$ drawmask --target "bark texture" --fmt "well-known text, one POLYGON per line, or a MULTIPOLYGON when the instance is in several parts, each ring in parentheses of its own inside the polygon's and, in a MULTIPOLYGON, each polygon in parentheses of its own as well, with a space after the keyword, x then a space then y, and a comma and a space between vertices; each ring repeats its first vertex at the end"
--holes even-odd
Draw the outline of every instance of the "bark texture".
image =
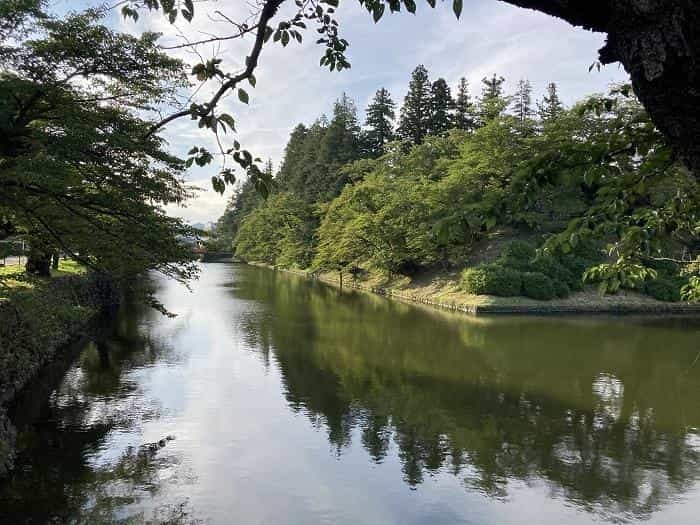
POLYGON ((657 126, 676 148, 683 161, 696 175, 700 177, 700 0, 593 0, 584 2, 579 0, 502 0, 511 4, 540 11, 563 19, 574 25, 595 31, 608 33, 606 45, 600 50, 600 61, 605 64, 620 61, 630 75, 635 92, 657 126))

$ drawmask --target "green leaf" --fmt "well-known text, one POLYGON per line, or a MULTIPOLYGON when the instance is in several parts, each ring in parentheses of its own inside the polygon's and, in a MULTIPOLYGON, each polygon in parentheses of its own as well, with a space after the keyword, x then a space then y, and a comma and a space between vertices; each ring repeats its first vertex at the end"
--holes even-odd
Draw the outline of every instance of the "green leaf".
POLYGON ((378 4, 374 9, 372 13, 374 22, 376 23, 380 20, 384 13, 385 9, 385 8, 384 4, 378 4))
POLYGON ((408 12, 413 13, 415 13, 416 9, 416 4, 414 0, 404 0, 404 3, 408 12))
POLYGON ((463 0, 454 0, 453 3, 453 10, 457 18, 460 18, 463 6, 463 0))
POLYGON ((256 81, 257 83, 255 76, 251 74, 248 79, 249 82, 252 87, 256 87, 256 81))
POLYGON ((231 130, 236 131, 235 126, 235 121, 233 117, 231 115, 227 114, 223 114, 219 116, 219 121, 224 123, 229 126, 231 130))
POLYGON ((224 193, 225 189, 225 183, 220 177, 214 176, 211 179, 213 188, 217 193, 222 194, 224 193))
POLYGON ((238 90, 238 97, 240 101, 246 104, 250 103, 249 102, 249 95, 244 89, 240 88, 238 90))

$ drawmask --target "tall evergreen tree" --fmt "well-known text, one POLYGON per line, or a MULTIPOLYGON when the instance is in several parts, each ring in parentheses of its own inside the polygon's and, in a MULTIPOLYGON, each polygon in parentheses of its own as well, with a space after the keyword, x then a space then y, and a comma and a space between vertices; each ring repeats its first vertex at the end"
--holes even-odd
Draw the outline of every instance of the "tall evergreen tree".
POLYGON ((467 78, 463 77, 459 81, 457 94, 454 103, 455 112, 454 115, 454 124, 456 128, 468 131, 470 131, 474 128, 475 124, 474 105, 471 100, 467 78))
POLYGON ((522 125, 530 122, 534 114, 534 111, 532 107, 532 88, 528 79, 521 79, 518 84, 518 88, 514 97, 513 104, 513 109, 515 116, 522 125))
POLYGON ((355 103, 344 93, 334 104, 333 115, 319 142, 315 147, 315 166, 306 181, 306 195, 309 201, 315 202, 332 198, 338 194, 342 188, 344 181, 338 177, 338 169, 348 163, 358 159, 361 151, 360 134, 360 128, 357 117, 357 111, 355 103))
POLYGON ((410 141, 416 144, 420 144, 429 131, 431 114, 431 88, 427 69, 423 65, 419 65, 415 69, 412 74, 408 92, 404 100, 404 104, 401 110, 399 130, 399 134, 402 139, 410 141))
POLYGON ((369 155, 374 156, 378 156, 384 153, 385 144, 393 140, 394 134, 395 104, 391 98, 389 91, 384 88, 380 88, 376 93, 372 101, 366 109, 366 120, 365 124, 368 128, 364 135, 367 148, 369 155))
POLYGON ((558 95, 558 89, 556 83, 552 82, 547 85, 547 92, 543 97, 542 101, 537 103, 538 111, 541 120, 546 123, 555 119, 559 116, 564 109, 558 95))
POLYGON ((302 172, 301 167, 303 160, 304 147, 306 139, 309 134, 309 129, 302 124, 298 124, 294 129, 291 134, 284 153, 284 157, 277 176, 277 181, 282 189, 301 195, 304 193, 304 181, 299 179, 302 172))
POLYGON ((479 103, 479 115, 480 125, 484 125, 495 118, 501 115, 508 105, 508 101, 503 94, 503 85, 505 81, 504 77, 495 74, 490 78, 485 76, 482 80, 482 94, 479 103))
POLYGON ((430 135, 444 135, 453 125, 451 112, 453 108, 453 102, 449 86, 444 78, 440 78, 431 85, 431 109, 429 131, 430 135))

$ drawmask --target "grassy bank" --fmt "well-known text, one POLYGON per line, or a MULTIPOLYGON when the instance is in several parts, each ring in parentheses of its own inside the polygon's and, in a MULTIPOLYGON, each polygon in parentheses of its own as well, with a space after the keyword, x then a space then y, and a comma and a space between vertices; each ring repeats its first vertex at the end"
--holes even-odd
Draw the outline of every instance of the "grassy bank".
POLYGON ((12 463, 14 432, 6 416, 6 408, 21 388, 37 373, 40 368, 54 357, 59 348, 80 334, 102 309, 118 302, 118 294, 113 283, 105 277, 89 273, 72 261, 63 261, 49 280, 28 276, 18 267, 4 267, 0 276, 0 476, 7 472, 12 463))
MULTIPOLYGON (((614 295, 600 295, 593 285, 564 298, 542 301, 521 297, 500 297, 488 295, 475 295, 464 292, 459 285, 460 276, 458 272, 435 272, 425 273, 412 279, 404 276, 390 279, 379 273, 369 272, 361 278, 355 279, 347 273, 343 274, 342 283, 344 288, 361 290, 386 296, 394 299, 477 315, 484 314, 700 314, 700 304, 662 302, 636 292, 623 290, 614 295)), ((257 262, 250 262, 251 265, 270 268, 318 279, 323 282, 335 286, 341 285, 339 272, 316 273, 297 269, 287 269, 257 262)))

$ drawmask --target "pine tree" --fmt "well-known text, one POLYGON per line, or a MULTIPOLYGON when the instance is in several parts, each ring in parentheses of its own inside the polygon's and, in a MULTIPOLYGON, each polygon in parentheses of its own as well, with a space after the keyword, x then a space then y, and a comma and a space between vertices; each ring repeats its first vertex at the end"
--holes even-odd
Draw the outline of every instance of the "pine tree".
POLYGON ((284 153, 284 157, 277 176, 277 181, 282 189, 301 195, 304 193, 304 181, 300 179, 301 169, 303 160, 304 148, 305 142, 309 133, 309 129, 302 124, 298 124, 294 129, 291 134, 284 153))
POLYGON ((356 105, 353 100, 345 93, 334 103, 333 115, 322 141, 320 154, 326 162, 334 164, 343 164, 357 159, 358 153, 360 127, 358 122, 356 105))
POLYGON ((386 143, 391 141, 394 137, 395 104, 391 98, 389 91, 384 88, 380 88, 376 93, 372 101, 366 109, 366 120, 365 124, 369 129, 364 133, 363 140, 369 155, 375 157, 383 154, 386 143))
POLYGON ((355 103, 344 93, 334 104, 333 115, 328 125, 319 136, 320 140, 308 145, 307 155, 314 159, 309 161, 305 169, 308 174, 306 181, 305 195, 308 201, 317 202, 335 197, 340 191, 344 182, 338 175, 338 169, 348 163, 358 159, 361 151, 360 132, 355 103))
POLYGON ((491 78, 485 77, 482 80, 482 94, 479 105, 479 115, 480 125, 484 125, 490 121, 501 115, 508 105, 508 101, 503 95, 503 84, 506 80, 501 76, 494 74, 491 78))
POLYGON ((454 126, 459 129, 469 131, 473 130, 475 123, 474 106, 471 100, 467 79, 462 77, 459 82, 457 94, 454 104, 455 111, 454 116, 454 126))
POLYGON ((401 110, 399 133, 402 139, 410 141, 415 144, 420 144, 429 131, 431 111, 431 99, 429 78, 427 69, 423 65, 419 65, 413 72, 409 86, 409 90, 404 100, 404 104, 401 110))
POLYGON ((519 81, 518 88, 514 97, 513 108, 515 116, 522 125, 528 123, 532 118, 534 114, 532 107, 532 88, 530 83, 527 79, 519 81))
POLYGON ((558 89, 556 83, 552 82, 547 85, 547 92, 544 96, 541 102, 537 102, 538 111, 540 118, 544 123, 549 122, 555 119, 560 115, 564 108, 558 96, 558 89))
POLYGON ((453 127, 451 111, 453 107, 453 102, 449 86, 444 78, 440 78, 431 85, 430 115, 429 132, 432 135, 444 135, 447 131, 453 127))

